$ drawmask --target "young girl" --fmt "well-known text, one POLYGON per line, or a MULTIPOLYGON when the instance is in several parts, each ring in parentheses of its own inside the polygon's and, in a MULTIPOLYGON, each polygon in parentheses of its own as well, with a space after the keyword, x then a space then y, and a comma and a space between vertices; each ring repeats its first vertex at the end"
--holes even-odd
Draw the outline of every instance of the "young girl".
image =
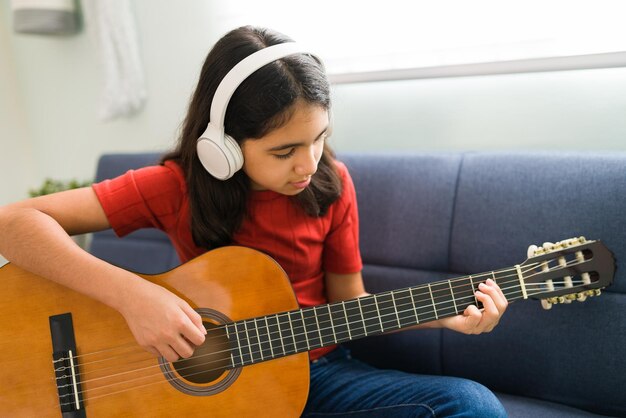
MULTIPOLYGON (((0 252, 13 263, 107 304, 121 313, 138 343, 150 352, 171 361, 192 356, 195 347, 203 343, 206 332, 199 315, 183 300, 157 285, 96 258, 76 246, 69 236, 112 227, 120 237, 142 227, 156 227, 167 233, 183 262, 219 246, 234 244, 255 248, 272 256, 288 274, 301 307, 368 296, 363 286, 358 239, 358 220, 355 190, 345 165, 335 159, 326 142, 330 129, 330 89, 322 64, 312 55, 297 52, 272 61, 245 78, 236 88, 225 109, 223 129, 241 150, 243 165, 240 171, 228 161, 226 174, 207 172, 213 145, 200 142, 209 122, 211 106, 219 84, 234 66, 247 57, 270 46, 292 41, 277 32, 244 26, 230 32, 217 42, 205 61, 177 146, 159 165, 136 170, 92 186, 11 204, 0 209, 0 252)), ((379 370, 351 358, 343 347, 327 347, 311 351, 311 393, 303 416, 427 416, 499 417, 507 415, 494 395, 479 384, 459 378, 414 375, 397 371, 379 370)), ((461 315, 428 323, 426 327, 443 327, 470 334, 492 331, 508 304, 498 285, 488 280, 475 295, 485 308, 470 307, 461 315)))

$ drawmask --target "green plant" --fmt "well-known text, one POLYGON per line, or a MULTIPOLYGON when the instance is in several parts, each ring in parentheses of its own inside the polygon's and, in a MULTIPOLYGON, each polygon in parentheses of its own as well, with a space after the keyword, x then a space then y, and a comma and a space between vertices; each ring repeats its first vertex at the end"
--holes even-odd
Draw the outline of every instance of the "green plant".
POLYGON ((75 179, 68 181, 62 181, 46 178, 43 184, 37 189, 30 189, 29 192, 30 197, 36 197, 67 190, 84 187, 90 186, 92 183, 92 181, 85 181, 81 182, 75 179))

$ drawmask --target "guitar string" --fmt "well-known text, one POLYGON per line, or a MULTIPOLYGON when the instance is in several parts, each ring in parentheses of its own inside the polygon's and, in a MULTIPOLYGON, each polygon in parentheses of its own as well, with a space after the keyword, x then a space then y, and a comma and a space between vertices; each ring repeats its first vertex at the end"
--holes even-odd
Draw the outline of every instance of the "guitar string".
MULTIPOLYGON (((406 297, 400 297, 397 302, 401 302, 403 298, 406 299, 406 297)), ((306 329, 304 327, 305 323, 303 321, 303 325, 302 327, 305 332, 306 332, 306 329)), ((256 335, 257 341, 260 334, 259 332, 258 334, 258 328, 257 331, 257 337, 256 335)), ((95 370, 99 372, 106 369, 106 368, 102 369, 95 370)), ((392 315, 396 312, 392 312, 391 314, 384 314, 387 315, 392 315)), ((293 336, 298 336, 303 334, 296 334, 293 336)), ((59 378, 63 378, 68 376, 62 376, 59 378)), ((397 315, 396 313, 397 320, 398 319, 399 319, 397 315)), ((291 320, 291 317, 289 317, 289 320, 291 320)), ((435 310, 437 309, 434 305, 435 310)), ((473 296, 469 296, 470 298, 473 296)), ((402 313, 401 311, 398 313, 402 313)), ((332 323, 331 321, 331 325, 332 327, 332 323)), ((153 358, 149 358, 150 360, 153 358)), ((143 361, 143 360, 144 359, 140 360, 143 361)))
MULTIPOLYGON (((444 298, 449 299, 445 296, 452 293, 448 291, 448 288, 438 291, 437 289, 435 292, 425 292, 419 293, 419 289, 416 294, 415 292, 412 297, 418 297, 426 295, 429 295, 429 293, 433 293, 434 299, 440 299, 439 296, 434 296, 436 294, 440 292, 445 293, 444 298)), ((91 365, 95 363, 101 363, 113 360, 124 356, 121 355, 107 358, 84 363, 82 363, 82 367, 83 366, 91 365)), ((209 337, 204 340, 208 341, 212 339, 223 339, 223 327, 219 327, 209 330, 214 332, 221 331, 221 334, 213 337, 209 337)), ((126 364, 131 364, 145 361, 154 359, 151 355, 150 357, 136 360, 136 361, 130 363, 126 361, 126 364)), ((115 367, 113 366, 92 370, 91 373, 99 372, 115 367)), ((466 296, 454 298, 456 302, 456 299, 460 300, 464 298, 475 298, 473 290, 472 294, 466 296)), ((232 335, 239 339, 239 334, 245 333, 245 329, 244 331, 237 331, 230 335, 232 335)), ((55 371, 62 371, 70 368, 65 366, 55 368, 55 371)), ((376 301, 375 303, 369 304, 364 304, 361 306, 367 308, 377 305, 376 301)), ((359 307, 347 308, 346 311, 350 311, 357 310, 359 307)), ((499 278, 502 284, 502 279, 512 276, 502 276, 499 278)), ((406 298, 410 296, 406 295, 404 296, 398 296, 398 299, 406 298)), ((67 377, 67 375, 63 375, 55 379, 62 379, 67 377)), ((136 351, 136 353, 145 353, 145 350, 141 349, 141 351, 136 351)), ((289 315, 289 321, 292 321, 291 315, 289 315)), ((403 290, 395 290, 394 292, 400 292, 403 290)), ((383 295, 386 293, 382 293, 379 295, 383 295)), ((56 361, 63 361, 61 359, 56 361)), ((456 286, 457 290, 459 286, 456 286)), ((420 290, 426 290, 425 288, 420 290)), ((323 329, 319 330, 323 332, 323 329)), ((425 307, 420 309, 427 308, 425 307)), ((466 285, 463 287, 467 287, 466 285)), ((81 375, 79 372, 79 376, 81 375)))
MULTIPOLYGON (((146 367, 126 371, 111 375, 85 380, 80 383, 89 383, 97 380, 101 380, 119 376, 119 375, 132 373, 136 371, 144 371, 151 368, 156 368, 160 366, 156 365, 151 365, 146 367)), ((395 316, 396 318, 396 310, 390 307, 385 310, 391 310, 391 312, 380 313, 381 320, 386 323, 382 326, 385 326, 389 323, 396 323, 395 316), (388 317, 393 317, 390 319, 386 318, 388 317)), ((430 313, 430 308, 426 306, 418 308, 413 308, 412 302, 401 304, 401 306, 409 306, 407 310, 398 311, 398 314, 408 313, 407 312, 420 314, 416 311, 420 309, 422 310, 428 309, 427 313, 430 313)), ((362 321, 360 320, 349 322, 335 326, 334 327, 329 317, 329 321, 323 321, 323 323, 329 322, 332 326, 318 329, 321 332, 326 331, 330 329, 334 329, 338 326, 349 326, 362 321)), ((195 359, 227 352, 230 353, 231 349, 218 351, 194 357, 195 359)), ((290 338, 299 337, 308 334, 315 331, 307 331, 302 327, 305 332, 298 334, 293 334, 290 338)), ((252 352, 251 347, 259 344, 250 342, 247 346, 249 351, 252 352)), ((278 341, 284 342, 284 339, 271 339, 266 342, 271 343, 278 341)), ((90 371, 92 375, 95 372, 99 372, 106 369, 99 369, 90 371)), ((449 312, 440 309, 439 311, 443 313, 443 315, 447 315, 449 312)), ((422 320, 422 322, 432 320, 431 316, 422 320)), ((56 379, 69 378, 69 375, 65 375, 56 379)), ((229 346, 231 342, 227 341, 223 346, 229 346)), ((464 299, 470 298, 473 299, 473 295, 464 297, 464 299)), ((447 301, 435 303, 438 305, 448 302, 447 301)), ((215 360, 212 362, 223 361, 223 359, 215 360)), ((154 360, 154 357, 149 357, 148 360, 154 360)), ((185 368, 179 368, 178 371, 185 370, 185 368)), ((241 347, 246 349, 246 344, 241 347)), ((198 367, 198 365, 190 366, 191 367, 198 367)), ((453 309, 451 312, 456 312, 453 309)), ((504 289, 508 291, 508 288, 504 289)), ((452 306, 448 307, 452 309, 452 306)), ((219 346, 214 348, 220 348, 219 346)), ((58 387, 64 387, 63 385, 58 387)))
MULTIPOLYGON (((399 314, 400 314, 407 311, 398 311, 398 313, 397 314, 394 309, 392 312, 381 315, 381 319, 386 316, 392 316, 391 321, 393 323, 397 322, 393 320, 393 316, 395 315, 396 316, 396 320, 399 320, 399 314)), ((310 333, 310 331, 307 332, 305 326, 304 328, 305 323, 303 321, 303 325, 302 328, 304 332, 303 334, 293 334, 292 337, 293 338, 310 333)), ((254 343, 250 340, 248 346, 248 351, 251 352, 251 357, 254 362, 254 357, 252 354, 256 353, 250 350, 250 348, 254 343)), ((256 337, 258 342, 257 345, 261 344, 259 338, 260 334, 257 328, 257 333, 256 337)), ((332 328, 333 326, 332 319, 329 315, 329 321, 331 325, 332 328)), ((96 370, 94 371, 100 372, 106 369, 107 368, 105 368, 96 370)), ((406 299, 406 297, 402 298, 402 297, 398 299, 398 303, 402 301, 402 299, 406 299)), ((415 311, 415 314, 417 314, 417 310, 415 309, 409 309, 408 311, 415 311)), ((339 325, 346 326, 350 325, 350 323, 347 323, 345 324, 341 324, 339 325)), ((221 352, 216 352, 209 354, 210 355, 214 355, 219 353, 221 352)), ((472 298, 475 296, 471 295, 473 296, 467 296, 463 298, 472 298)), ((435 305, 432 305, 436 312, 438 310, 437 309, 435 305)), ((111 376, 105 376, 101 378, 98 379, 106 378, 108 378, 111 376)), ((457 310, 453 311, 455 313, 459 313, 458 308, 457 310)), ((414 303, 413 301, 407 305, 410 305, 414 303)), ((271 345, 272 340, 268 341, 271 345)), ((127 371, 126 374, 133 371, 127 371)), ((320 331, 325 330, 323 327, 320 331)), ((445 302, 449 303, 450 302, 446 300, 445 302)), ((440 304, 444 302, 442 302, 436 304, 440 304)), ((435 315, 437 316, 437 314, 435 311, 435 315)), ((293 347, 296 347, 295 343, 293 347)), ((59 377, 63 379, 63 376, 59 377)), ((139 369, 142 370, 147 368, 142 368, 144 369, 139 369)), ((430 319, 426 319, 428 320, 432 319, 431 317, 430 319)), ((196 366, 191 366, 194 367, 198 367, 196 366)), ((153 358, 149 358, 150 360, 153 358)), ((222 360, 218 360, 216 361, 220 361, 222 360)), ((387 321, 386 318, 385 321, 387 321)), ((64 377, 67 378, 67 376, 64 377)), ((445 312, 444 315, 446 314, 445 312)), ((325 328, 328 329, 330 328, 325 328)), ((269 337, 269 332, 268 335, 269 337)))
MULTIPOLYGON (((160 380, 133 387, 131 388, 96 396, 90 397, 87 400, 91 401, 116 394, 160 383, 164 383, 173 380, 177 380, 177 378, 171 378, 165 375, 165 380, 160 380)), ((94 391, 112 387, 117 385, 126 384, 135 380, 143 379, 158 376, 164 376, 160 373, 148 376, 127 380, 120 383, 116 383, 80 391, 79 394, 86 395, 89 391, 93 392, 94 391)), ((199 372, 188 374, 185 377, 187 378, 196 375, 212 371, 223 370, 227 370, 222 367, 212 368, 214 369, 203 370, 199 372)), ((218 361, 223 362, 228 361, 228 357, 222 359, 202 364, 193 366, 191 367, 200 367, 218 361)), ((250 350, 250 355, 252 359, 254 359, 253 354, 261 353, 259 352, 250 350)), ((534 296, 543 293, 543 291, 529 294, 529 296, 534 296)), ((74 404, 72 402, 61 403, 62 406, 74 404)), ((72 396, 74 394, 66 394, 59 397, 72 396)), ((362 335, 358 335, 357 338, 367 336, 367 333, 362 335)), ((563 284, 566 282, 557 282, 554 284, 563 284)), ((296 352, 285 354, 286 355, 296 354, 296 352)), ((432 317, 425 322, 432 320, 432 317)), ((252 344, 248 346, 252 349, 252 344)), ((541 284, 532 284, 538 286, 541 284)), ((176 370, 180 373, 179 369, 176 370)))
MULTIPOLYGON (((388 316, 392 316, 391 320, 388 322, 386 318, 385 321, 386 322, 396 323, 398 317, 393 309, 391 313, 386 313, 381 315, 381 319, 384 317, 388 316), (393 319, 393 316, 396 316, 396 320, 393 319)), ((254 345, 259 345, 259 343, 256 343, 249 341, 247 348, 250 353, 250 357, 254 362, 254 356, 252 355, 257 353, 256 351, 252 351, 251 348, 254 345)), ((302 327, 305 332, 302 334, 293 334, 292 338, 310 333, 311 331, 307 332, 303 325, 303 327, 302 327)), ((417 311, 414 309, 409 309, 405 311, 400 311, 397 313, 410 312, 417 311)), ((230 350, 224 350, 226 351, 216 352, 207 355, 213 355, 218 354, 222 352, 230 352, 230 350)), ((217 361, 222 362, 229 359, 225 358, 221 360, 216 360, 213 362, 217 361)), ((351 324, 352 323, 348 323, 344 324, 339 324, 342 326, 347 326, 351 324)), ((120 374, 127 374, 133 371, 127 371, 120 374)), ((434 318, 426 318, 426 321, 430 321, 434 318)), ((543 284, 533 284, 542 287, 543 287, 543 284)), ((453 313, 458 313, 458 310, 452 310, 453 313)), ((273 341, 278 341, 276 340, 271 340, 267 342, 271 343, 273 341)), ((332 328, 332 321, 328 321, 325 322, 330 322, 332 328)), ((108 378, 112 376, 105 376, 104 378, 108 378)), ((193 366, 190 367, 200 367, 197 365, 193 366)), ((294 344, 294 348, 297 348, 296 344, 294 344)), ((442 314, 447 315, 446 311, 442 314)), ((320 330, 331 329, 329 328, 324 328, 326 329, 322 329, 320 330)), ((257 340, 259 334, 257 332, 257 340)), ((410 303, 406 305, 411 305, 411 303, 410 303)), ((261 351, 257 352, 261 354, 261 351)), ((144 368, 140 370, 143 370, 147 368, 144 368)), ((183 370, 184 368, 183 369, 179 369, 179 370, 183 370)), ((557 285, 560 283, 556 283, 557 285)), ((363 335, 367 335, 367 333, 363 335)), ((155 366, 151 366, 149 367, 153 367, 155 366)), ((452 306, 449 307, 452 308, 452 306)), ((538 292, 541 293, 543 292, 538 292)), ((472 296, 467 296, 470 297, 472 296)), ((439 302, 442 303, 444 302, 439 302)), ((356 321, 359 322, 361 321, 356 321)), ((269 337, 269 332, 268 335, 269 337)))
MULTIPOLYGON (((90 356, 97 355, 105 352, 114 351, 119 349, 134 348, 138 347, 136 343, 130 342, 130 343, 115 347, 94 352, 81 354, 73 357, 74 360, 80 360, 85 357, 90 356)), ((485 277, 490 278, 495 274, 511 271, 516 271, 516 268, 506 268, 508 269, 497 270, 492 272, 479 274, 475 275, 471 275, 471 280, 485 277)), ((470 276, 463 277, 455 278, 445 281, 452 283, 470 280, 470 276)), ((398 289, 377 294, 377 296, 380 296, 388 294, 392 292, 400 292, 410 289, 406 288, 404 289, 398 289)), ((537 267, 538 263, 532 263, 531 265, 525 266, 526 270, 522 272, 525 273, 537 267)), ((428 284, 416 286, 420 288, 415 291, 425 290, 423 289, 428 286, 428 284)), ((57 362, 61 362, 69 359, 66 356, 54 361, 57 362)), ((510 277, 517 277, 517 274, 514 275, 502 276, 497 279, 502 279, 510 277)), ((221 330, 218 328, 214 328, 206 331, 210 332, 217 332, 221 330)), ((453 287, 454 290, 468 285, 466 283, 465 285, 453 287)), ((436 282, 430 284, 442 284, 442 282, 436 282)), ((440 290, 446 292, 448 288, 440 290)), ((122 355, 113 357, 114 358, 118 358, 122 355)), ((97 360, 96 362, 100 362, 104 360, 97 360)), ((82 363, 86 365, 91 363, 82 363)), ((241 333, 245 331, 237 331, 241 333)), ((204 337, 208 339, 212 337, 204 337)), ((419 296, 422 294, 415 294, 419 296)))
MULTIPOLYGON (((396 312, 393 308, 391 313, 386 313, 380 316, 382 317, 391 315, 391 316, 395 315, 397 320, 399 319, 399 314, 401 314, 408 311, 400 311, 396 312)), ((292 334, 292 338, 293 338, 310 333, 311 331, 307 332, 304 326, 305 324, 303 321, 302 325, 303 323, 302 329, 303 327, 304 333, 302 334, 292 334)), ((409 296, 408 295, 406 296, 400 296, 397 300, 398 304, 399 304, 406 300, 409 296)), ((435 310, 436 311, 438 310, 437 309, 436 305, 440 305, 442 303, 450 303, 450 302, 447 297, 444 302, 434 303, 436 304, 432 305, 435 310)), ((91 371, 92 375, 95 372, 101 372, 105 370, 109 369, 112 367, 105 368, 107 367, 98 369, 91 371)), ((471 299, 475 297, 473 293, 471 294, 473 295, 468 295, 458 299, 461 301, 463 299, 469 298, 471 299)), ((153 359, 153 357, 149 357, 149 358, 137 360, 135 363, 153 359)), ((69 377, 67 375, 63 375, 55 379, 61 379, 69 377)), ((329 321, 324 321, 326 322, 330 322, 332 328, 333 326, 332 319, 329 315, 329 321)), ((258 341, 259 340, 259 336, 260 334, 257 329, 257 333, 256 337, 258 341)), ((417 309, 409 309, 409 311, 414 311, 417 315, 417 309)), ((330 328, 320 328, 320 332, 330 328)), ((407 305, 412 305, 415 303, 412 299, 411 302, 407 305)), ((374 304, 368 305, 363 305, 366 306, 373 306, 377 304, 375 302, 374 304)), ((423 307, 419 309, 425 309, 428 307, 426 306, 423 307)), ((59 368, 59 371, 61 371, 66 368, 59 368)), ((352 324, 350 323, 346 323, 345 326, 350 325, 352 324)), ((223 338, 223 336, 219 336, 221 337, 213 337, 216 338, 223 338)), ((291 316, 289 316, 289 321, 291 321, 291 316)), ((133 371, 128 371, 124 373, 128 373, 133 371)), ((104 376, 103 378, 108 378, 108 376, 104 376)), ((212 353, 208 355, 215 354, 217 353, 212 353)), ((270 344, 273 341, 269 341, 270 344)), ((87 364, 83 364, 84 367, 87 364)), ((435 314, 438 315, 437 311, 435 314)), ((501 279, 501 284, 503 283, 501 279)), ((446 294, 448 293, 446 289, 446 294)), ((347 312, 344 314, 347 315, 347 312)), ((105 361, 106 359, 105 360, 101 360, 101 361, 105 361)), ((439 299, 439 297, 436 298, 439 299)), ((516 279, 515 282, 517 281, 516 279)), ((343 325, 345 324, 340 324, 343 325)), ((246 331, 241 331, 244 332, 246 331)), ((250 345, 252 344, 251 342, 250 345)), ((128 364, 130 363, 125 363, 128 364)), ((143 369, 138 369, 141 370, 143 369)))

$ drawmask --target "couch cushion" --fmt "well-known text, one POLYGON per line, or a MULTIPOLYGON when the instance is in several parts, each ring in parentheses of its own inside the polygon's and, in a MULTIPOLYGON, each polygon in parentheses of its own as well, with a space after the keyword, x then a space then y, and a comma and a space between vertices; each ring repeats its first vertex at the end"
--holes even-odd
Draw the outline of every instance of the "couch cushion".
POLYGON ((547 418, 598 418, 604 416, 584 411, 563 405, 558 404, 525 397, 516 396, 499 393, 495 394, 502 403, 506 410, 509 418, 526 418, 530 417, 547 418))
MULTIPOLYGON (((526 259, 526 245, 559 240, 582 235, 590 239, 601 239, 614 253, 618 261, 626 257, 626 154, 538 153, 471 153, 466 155, 462 164, 450 244, 450 270, 462 273, 477 273, 512 265, 526 259)), ((494 332, 477 337, 445 332, 443 336, 443 373, 473 378, 503 392, 524 394, 610 414, 626 414, 626 398, 623 394, 623 377, 626 373, 626 361, 622 353, 626 343, 626 333, 623 320, 626 309, 626 282, 623 270, 618 268, 613 286, 605 290, 601 298, 589 298, 586 302, 555 306, 549 311, 544 311, 536 301, 520 301, 513 303, 494 332)))
MULTIPOLYGON (((467 153, 463 159, 450 242, 450 270, 464 273, 481 272, 515 264, 525 259, 527 245, 553 242, 582 235, 589 239, 600 239, 620 258, 626 254, 626 153, 597 154, 569 153, 537 153, 467 153)), ((608 291, 626 293, 626 280, 616 281, 608 291)))
POLYGON ((461 159, 459 154, 421 154, 418 159, 414 155, 390 154, 344 153, 338 157, 347 164, 354 181, 359 207, 362 260, 367 264, 436 271, 448 271, 449 238, 457 176, 461 159))

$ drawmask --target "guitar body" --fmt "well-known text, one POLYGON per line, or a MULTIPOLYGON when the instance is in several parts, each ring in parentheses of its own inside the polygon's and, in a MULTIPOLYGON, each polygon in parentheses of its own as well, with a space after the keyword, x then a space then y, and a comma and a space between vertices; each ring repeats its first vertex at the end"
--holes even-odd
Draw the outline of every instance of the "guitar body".
MULTIPOLYGON (((174 379, 183 383, 189 390, 177 388, 170 381, 158 359, 137 345, 122 316, 116 311, 92 299, 8 264, 0 269, 0 281, 3 295, 0 307, 0 354, 1 368, 0 415, 10 417, 61 417, 52 355, 53 351, 49 317, 70 312, 72 317, 84 413, 89 417, 130 416, 134 417, 205 416, 217 417, 250 416, 298 417, 302 411, 308 395, 309 377, 308 353, 301 353, 226 371, 208 381, 189 381, 173 370, 174 379)), ((205 254, 171 271, 158 275, 142 275, 145 279, 165 287, 185 300, 194 308, 206 308, 233 321, 296 309, 298 305, 287 277, 280 267, 268 256, 242 247, 224 247, 205 254)), ((221 321, 210 315, 203 319, 208 326, 221 321)))

